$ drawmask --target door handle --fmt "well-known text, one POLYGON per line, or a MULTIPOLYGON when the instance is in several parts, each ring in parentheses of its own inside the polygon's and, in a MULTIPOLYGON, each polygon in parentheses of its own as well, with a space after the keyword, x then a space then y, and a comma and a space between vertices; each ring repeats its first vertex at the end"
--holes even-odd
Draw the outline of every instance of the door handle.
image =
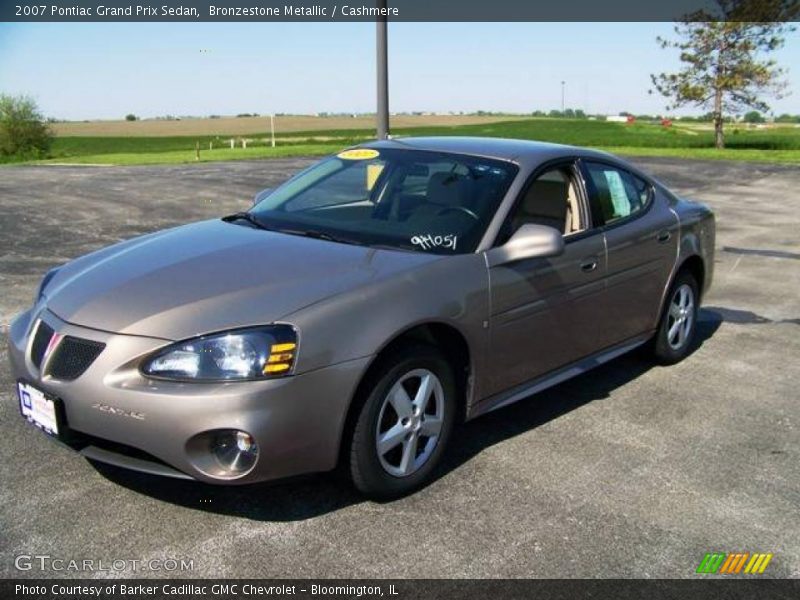
POLYGON ((591 258, 593 259, 587 259, 580 263, 580 267, 583 272, 592 272, 596 269, 598 264, 597 259, 591 258))
POLYGON ((670 231, 668 230, 661 230, 657 235, 656 240, 660 243, 664 243, 670 240, 672 235, 670 231))

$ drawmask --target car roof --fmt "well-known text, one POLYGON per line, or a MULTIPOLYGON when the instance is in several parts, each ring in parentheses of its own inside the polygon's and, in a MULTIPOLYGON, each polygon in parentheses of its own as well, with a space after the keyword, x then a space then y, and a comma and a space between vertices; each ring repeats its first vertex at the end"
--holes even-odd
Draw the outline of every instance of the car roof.
POLYGON ((557 158, 578 156, 602 158, 613 158, 609 154, 580 147, 536 141, 485 137, 439 136, 435 137, 405 137, 368 143, 361 146, 378 149, 384 148, 409 149, 456 153, 530 164, 537 164, 557 158))

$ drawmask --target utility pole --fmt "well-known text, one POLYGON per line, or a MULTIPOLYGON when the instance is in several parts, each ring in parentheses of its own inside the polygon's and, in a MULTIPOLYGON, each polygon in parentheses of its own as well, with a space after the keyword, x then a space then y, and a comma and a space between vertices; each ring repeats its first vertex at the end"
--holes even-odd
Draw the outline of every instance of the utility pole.
MULTIPOLYGON (((377 97, 377 139, 382 140, 389 138, 389 111, 388 88, 388 67, 387 16, 378 16, 376 23, 377 28, 376 33, 377 97)), ((386 9, 388 0, 377 0, 376 4, 379 9, 386 9)))
POLYGON ((562 117, 565 111, 565 86, 566 82, 562 80, 561 83, 561 107, 562 117))

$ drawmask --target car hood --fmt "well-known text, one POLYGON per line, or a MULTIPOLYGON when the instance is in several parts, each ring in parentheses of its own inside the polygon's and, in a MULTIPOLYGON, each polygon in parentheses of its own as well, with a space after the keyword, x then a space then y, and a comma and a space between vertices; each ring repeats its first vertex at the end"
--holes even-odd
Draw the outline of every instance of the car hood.
POLYGON ((291 313, 334 295, 437 259, 435 255, 376 249, 266 231, 243 225, 214 220, 180 227, 124 242, 78 259, 61 268, 44 290, 47 309, 69 323, 112 332, 177 340, 215 331, 274 322, 291 313))

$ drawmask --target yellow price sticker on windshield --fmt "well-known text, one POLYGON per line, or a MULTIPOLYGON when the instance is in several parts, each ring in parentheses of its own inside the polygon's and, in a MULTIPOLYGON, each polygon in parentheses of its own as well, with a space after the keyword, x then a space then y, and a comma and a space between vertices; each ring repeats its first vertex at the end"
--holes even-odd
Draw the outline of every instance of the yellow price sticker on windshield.
POLYGON ((338 154, 337 157, 344 160, 367 160, 376 158, 380 155, 377 150, 365 148, 359 148, 355 149, 347 150, 338 154))

